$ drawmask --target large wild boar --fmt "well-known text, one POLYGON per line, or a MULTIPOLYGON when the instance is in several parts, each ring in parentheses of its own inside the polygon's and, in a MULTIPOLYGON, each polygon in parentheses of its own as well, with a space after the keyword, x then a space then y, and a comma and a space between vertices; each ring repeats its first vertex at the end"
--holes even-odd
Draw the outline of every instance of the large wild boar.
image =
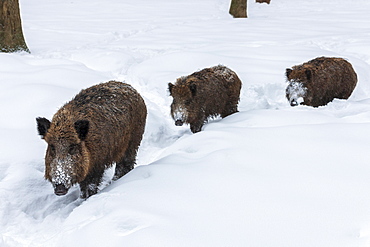
POLYGON ((220 116, 223 118, 238 111, 237 108, 242 84, 236 73, 230 69, 221 65, 204 69, 187 76, 181 77, 177 79, 175 84, 169 83, 168 87, 170 94, 173 98, 173 101, 171 105, 171 115, 174 120, 176 125, 180 126, 184 123, 189 123, 191 131, 194 133, 201 131, 202 127, 209 117, 220 116))
POLYGON ((316 107, 325 105, 332 101, 334 98, 343 99, 348 99, 356 86, 357 82, 357 76, 351 64, 347 61, 341 58, 337 58, 319 57, 301 65, 293 66, 292 69, 286 69, 286 77, 289 84, 286 90, 286 96, 291 106, 295 106, 301 104, 316 107))
POLYGON ((97 193, 98 187, 101 182, 105 169, 115 163, 116 167, 113 179, 118 179, 134 168, 138 148, 141 142, 145 126, 147 112, 145 104, 142 98, 136 90, 128 84, 114 81, 105 82, 83 90, 56 112, 51 122, 45 118, 37 118, 37 131, 48 144, 45 159, 45 178, 53 184, 55 195, 65 195, 73 184, 80 184, 81 198, 86 198, 97 193))

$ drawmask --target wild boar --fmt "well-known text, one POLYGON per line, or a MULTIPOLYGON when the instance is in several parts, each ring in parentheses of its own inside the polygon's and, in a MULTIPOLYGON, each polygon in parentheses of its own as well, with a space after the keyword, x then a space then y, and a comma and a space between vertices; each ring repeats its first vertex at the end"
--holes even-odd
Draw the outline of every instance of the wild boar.
POLYGON ((83 90, 56 112, 51 122, 45 118, 37 117, 37 126, 38 132, 48 145, 45 158, 45 178, 53 184, 55 195, 65 195, 74 184, 80 184, 81 198, 86 198, 98 192, 98 187, 101 182, 105 169, 116 164, 113 180, 117 180, 134 168, 137 151, 142 139, 146 121, 147 110, 144 101, 137 91, 128 84, 114 81, 96 85, 83 90))
POLYGON ((211 117, 220 116, 223 118, 238 111, 237 107, 239 100, 242 82, 234 71, 222 65, 219 65, 214 67, 204 69, 187 76, 181 77, 177 79, 175 84, 169 83, 168 87, 170 94, 173 98, 173 101, 171 105, 171 115, 174 120, 176 125, 180 127, 184 123, 190 124, 190 128, 193 133, 199 132, 204 124, 211 117))
POLYGON ((301 104, 316 107, 323 106, 334 100, 334 98, 343 99, 348 99, 357 85, 357 76, 351 64, 347 61, 341 58, 318 57, 301 65, 293 66, 292 69, 286 69, 286 77, 289 84, 286 90, 286 96, 291 106, 295 106, 301 104))

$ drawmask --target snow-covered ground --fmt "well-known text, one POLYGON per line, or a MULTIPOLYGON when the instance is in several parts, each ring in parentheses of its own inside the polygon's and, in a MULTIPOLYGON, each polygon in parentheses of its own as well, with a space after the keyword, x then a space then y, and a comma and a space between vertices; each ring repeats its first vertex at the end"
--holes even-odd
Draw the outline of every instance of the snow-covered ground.
POLYGON ((248 19, 234 19, 228 15, 229 1, 219 0, 70 0, 20 0, 25 38, 32 53, 0 54, 0 246, 76 246, 235 247, 339 247, 370 246, 370 0, 272 0, 270 5, 248 1, 248 19), (112 79, 128 82, 144 96, 148 109, 146 132, 138 156, 138 166, 123 178, 108 185, 112 170, 107 172, 102 191, 86 200, 80 199, 78 186, 62 197, 54 195, 51 184, 43 179, 46 143, 37 135, 35 118, 41 116, 49 118, 65 103, 83 88, 112 79), (223 64, 236 71, 243 83, 238 113, 223 119, 217 119, 205 125, 202 132, 192 134, 188 126, 176 127, 169 113, 171 100, 166 85, 179 77, 216 64, 223 64), (336 100, 324 107, 314 108, 304 106, 290 107, 285 97, 285 69, 319 56, 333 56, 347 58, 352 64, 360 80, 350 100, 336 100))

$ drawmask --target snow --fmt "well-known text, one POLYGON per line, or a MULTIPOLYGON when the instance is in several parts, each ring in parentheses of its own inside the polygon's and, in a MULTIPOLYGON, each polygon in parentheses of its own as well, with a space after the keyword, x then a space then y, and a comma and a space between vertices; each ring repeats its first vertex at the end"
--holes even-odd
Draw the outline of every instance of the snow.
POLYGON ((51 167, 51 171, 49 176, 51 177, 51 182, 53 183, 53 187, 60 184, 65 185, 69 190, 69 188, 72 184, 72 179, 71 175, 73 170, 72 171, 72 166, 71 164, 73 163, 72 156, 70 155, 66 155, 68 156, 64 159, 56 159, 54 164, 54 162, 53 161, 50 165, 51 167))
POLYGON ((307 88, 303 86, 303 83, 295 80, 289 82, 289 86, 287 88, 286 92, 288 99, 288 100, 292 106, 300 105, 304 101, 304 97, 305 97, 307 92, 307 88))
POLYGON ((370 2, 366 0, 332 0, 320 1, 272 0, 270 5, 248 1, 248 19, 233 19, 228 13, 229 1, 217 0, 140 0, 78 1, 42 0, 20 1, 24 34, 31 53, 0 54, 0 246, 179 246, 220 246, 329 247, 370 246, 370 73, 370 2), (51 118, 56 111, 82 89, 109 80, 126 81, 139 91, 147 104, 148 114, 146 129, 138 156, 137 167, 118 181, 110 182, 114 171, 108 170, 100 192, 86 200, 79 199, 79 186, 72 187, 66 196, 55 196, 51 183, 44 179, 44 159, 46 144, 37 134, 35 117, 51 118), (235 71, 243 83, 238 113, 223 119, 211 120, 200 133, 192 134, 188 125, 177 127, 169 114, 171 101, 166 84, 201 69, 219 64, 224 65, 235 71), (352 64, 358 76, 358 85, 349 100, 335 100, 324 107, 290 106, 285 94, 287 83, 284 77, 285 69, 320 56, 343 57, 352 64))

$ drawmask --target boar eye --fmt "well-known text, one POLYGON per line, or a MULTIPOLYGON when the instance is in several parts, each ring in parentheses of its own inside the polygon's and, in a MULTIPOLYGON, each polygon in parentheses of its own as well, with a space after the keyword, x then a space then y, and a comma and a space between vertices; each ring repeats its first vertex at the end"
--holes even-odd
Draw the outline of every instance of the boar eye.
POLYGON ((74 155, 78 153, 78 145, 76 144, 71 144, 69 147, 68 152, 69 154, 74 155))
POLYGON ((53 145, 49 145, 51 155, 54 155, 55 153, 55 146, 53 145))

